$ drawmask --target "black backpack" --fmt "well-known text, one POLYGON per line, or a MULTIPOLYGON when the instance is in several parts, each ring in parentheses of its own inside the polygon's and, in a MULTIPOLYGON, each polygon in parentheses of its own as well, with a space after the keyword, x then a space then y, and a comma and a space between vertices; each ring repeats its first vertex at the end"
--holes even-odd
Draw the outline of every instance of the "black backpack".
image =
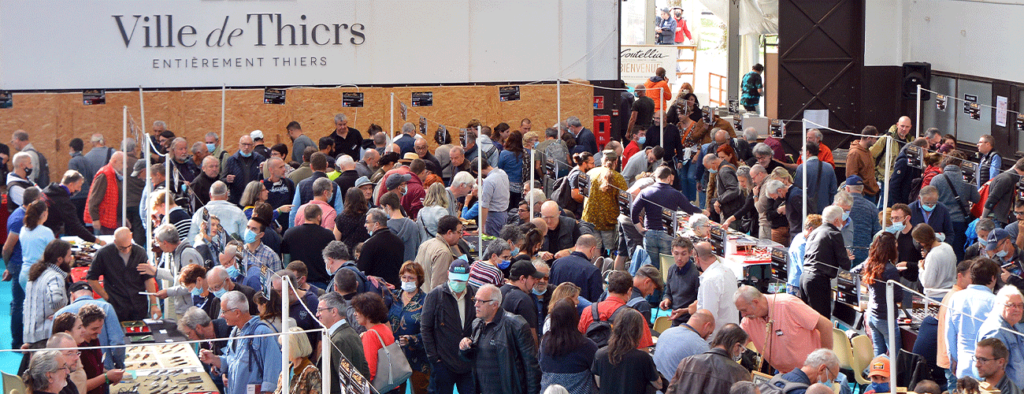
POLYGON ((585 332, 585 336, 595 342, 600 349, 607 346, 611 336, 613 324, 618 314, 625 307, 634 308, 642 301, 646 300, 642 297, 638 297, 630 300, 625 304, 616 309, 610 316, 608 320, 601 320, 599 314, 598 307, 598 303, 593 303, 590 308, 592 313, 593 319, 585 332))
POLYGON ((568 181, 569 177, 565 176, 554 181, 553 187, 552 188, 553 192, 551 196, 553 200, 557 203, 559 207, 567 207, 571 205, 571 203, 575 203, 571 196, 572 185, 570 185, 568 181))
POLYGON ((50 184, 49 171, 48 163, 45 157, 40 153, 34 149, 28 149, 25 151, 30 151, 35 153, 38 159, 39 168, 34 168, 32 172, 36 172, 38 175, 36 185, 44 185, 43 187, 50 184))
POLYGON ((760 384, 758 388, 762 394, 786 394, 799 389, 805 389, 809 386, 803 383, 795 382, 791 382, 783 378, 781 374, 773 377, 768 381, 760 384))

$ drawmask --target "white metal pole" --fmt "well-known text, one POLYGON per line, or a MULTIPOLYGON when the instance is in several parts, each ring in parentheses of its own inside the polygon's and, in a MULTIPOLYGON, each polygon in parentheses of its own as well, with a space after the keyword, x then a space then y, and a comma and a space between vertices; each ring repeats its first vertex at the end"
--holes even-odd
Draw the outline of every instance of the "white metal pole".
POLYGON ((482 149, 479 145, 481 128, 480 126, 476 126, 478 136, 476 141, 474 141, 474 145, 477 149, 478 173, 477 181, 478 193, 478 203, 480 206, 478 209, 478 244, 478 259, 482 259, 483 253, 483 237, 486 228, 486 224, 482 219, 484 218, 480 214, 483 208, 482 205, 483 198, 482 193, 482 184, 484 176, 482 173, 482 162, 487 159, 483 155, 482 149))
MULTIPOLYGON (((886 303, 888 307, 887 314, 887 328, 889 331, 888 352, 890 356, 890 371, 896 371, 896 365, 899 347, 893 334, 897 329, 895 319, 896 314, 895 312, 896 306, 894 302, 894 290, 895 292, 893 281, 886 281, 886 303)), ((891 386, 896 387, 898 383, 894 378, 891 386)), ((899 291, 903 291, 901 288, 899 291)))
MULTIPOLYGON (((807 123, 802 123, 802 150, 800 154, 802 158, 803 175, 802 178, 802 217, 805 221, 808 215, 807 206, 808 195, 811 191, 807 188, 808 173, 807 175, 808 168, 807 141, 806 137, 807 135, 807 123)), ((821 185, 815 185, 818 189, 821 185)), ((807 122, 805 118, 803 122, 807 122)), ((800 228, 804 228, 802 224, 800 228)))
MULTIPOLYGON (((535 186, 535 169, 536 165, 535 158, 536 149, 531 149, 530 168, 530 185, 531 191, 535 186)), ((530 212, 530 219, 534 218, 534 201, 527 199, 527 194, 524 192, 523 198, 527 200, 529 206, 530 212)))
MULTIPOLYGON (((220 146, 222 150, 224 150, 225 128, 226 101, 226 85, 222 85, 222 97, 221 120, 221 129, 220 146)), ((212 156, 213 152, 207 152, 212 156)))
MULTIPOLYGON (((394 94, 393 91, 390 95, 390 130, 386 134, 390 136, 392 141, 394 138, 394 134, 395 130, 394 123, 394 94)), ((389 145, 385 147, 385 152, 389 151, 390 146, 391 142, 388 142, 389 145)))
MULTIPOLYGON (((892 163, 890 159, 890 155, 893 141, 888 133, 884 138, 886 138, 885 165, 884 184, 884 192, 882 209, 888 207, 889 197, 889 189, 890 167, 892 163)), ((882 189, 880 187, 880 192, 882 189)))
MULTIPOLYGON (((326 327, 322 332, 321 341, 322 347, 321 351, 322 371, 332 371, 330 373, 338 373, 331 370, 331 362, 331 351, 332 353, 331 344, 332 344, 329 331, 326 327)), ((326 378, 322 380, 322 393, 331 393, 331 388, 330 383, 332 379, 326 378)))
POLYGON ((664 133, 665 114, 666 112, 662 105, 663 105, 664 101, 662 95, 663 97, 663 89, 658 88, 659 96, 659 106, 660 110, 658 111, 660 120, 659 124, 660 130, 660 139, 659 141, 662 146, 665 146, 664 133))
MULTIPOLYGON (((282 307, 281 324, 281 332, 285 335, 281 337, 282 342, 281 351, 281 387, 279 388, 283 394, 290 394, 290 384, 289 373, 292 366, 290 366, 290 343, 289 322, 290 292, 291 284, 286 276, 280 277, 281 283, 282 307)), ((325 356, 330 358, 330 353, 325 356)))
MULTIPOLYGON (((165 211, 162 223, 169 223, 169 208, 170 202, 173 198, 173 193, 177 191, 172 188, 176 187, 172 181, 171 172, 171 168, 174 164, 171 158, 172 154, 170 150, 166 150, 164 159, 165 163, 165 211)), ((177 274, 176 270, 172 273, 176 278, 177 274)))
MULTIPOLYGON (((123 193, 121 197, 122 215, 121 227, 128 227, 127 222, 127 191, 128 187, 124 186, 122 189, 123 193)), ((123 151, 126 139, 127 141, 128 117, 128 111, 127 106, 123 106, 123 126, 122 149, 123 151)), ((123 160, 123 169, 122 176, 126 178, 131 175, 127 171, 128 159, 126 155, 123 160)), ((124 180, 124 185, 128 184, 127 180, 124 180)), ((127 151, 122 154, 127 155, 127 151)))
POLYGON ((921 126, 920 124, 920 120, 921 106, 922 102, 921 100, 922 88, 920 84, 917 85, 916 108, 916 117, 915 121, 916 131, 916 138, 921 138, 920 131, 921 126))
POLYGON ((559 133, 559 138, 561 138, 562 132, 561 106, 561 102, 560 98, 561 96, 560 83, 560 77, 556 82, 556 88, 557 116, 556 120, 559 133))

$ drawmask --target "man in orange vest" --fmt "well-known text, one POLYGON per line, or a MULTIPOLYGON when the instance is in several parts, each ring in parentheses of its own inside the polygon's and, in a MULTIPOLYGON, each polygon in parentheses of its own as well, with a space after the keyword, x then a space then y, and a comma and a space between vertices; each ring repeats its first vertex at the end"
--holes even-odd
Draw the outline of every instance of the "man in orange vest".
POLYGON ((90 188, 87 200, 87 208, 84 217, 86 223, 92 223, 94 235, 113 235, 121 222, 121 197, 124 177, 123 171, 124 153, 119 151, 113 154, 108 164, 98 170, 90 188))
POLYGON ((666 75, 666 70, 660 66, 656 71, 656 75, 648 80, 644 82, 645 91, 645 95, 650 98, 655 102, 655 112, 660 112, 664 103, 674 99, 666 75))

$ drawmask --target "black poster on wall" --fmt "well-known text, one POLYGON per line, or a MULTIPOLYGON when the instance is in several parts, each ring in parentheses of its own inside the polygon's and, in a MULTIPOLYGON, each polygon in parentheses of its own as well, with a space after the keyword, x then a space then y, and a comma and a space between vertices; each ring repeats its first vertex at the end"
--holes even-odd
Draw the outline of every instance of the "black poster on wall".
POLYGON ((520 101, 520 86, 506 86, 504 87, 499 87, 499 99, 501 102, 514 101, 520 101))
POLYGON ((101 105, 105 104, 105 90, 101 89, 97 90, 83 90, 83 105, 101 105))
POLYGON ((282 89, 266 88, 264 94, 264 104, 269 104, 284 105, 285 103, 286 90, 282 89))
POLYGON ((364 98, 363 93, 353 92, 343 92, 342 103, 342 107, 359 108, 364 106, 364 98))
POLYGON ((412 92, 412 107, 429 107, 433 105, 433 92, 412 92))
POLYGON ((9 91, 4 90, 0 90, 0 109, 5 108, 11 108, 13 105, 13 94, 9 91))
POLYGON ((970 111, 971 103, 977 103, 979 98, 975 95, 966 94, 964 95, 964 99, 963 110, 964 114, 970 114, 970 111))

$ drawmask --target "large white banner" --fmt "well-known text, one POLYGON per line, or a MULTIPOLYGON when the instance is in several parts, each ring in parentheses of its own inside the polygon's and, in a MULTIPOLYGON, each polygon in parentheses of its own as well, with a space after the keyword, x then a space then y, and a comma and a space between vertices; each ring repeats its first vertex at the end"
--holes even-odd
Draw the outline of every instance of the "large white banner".
POLYGON ((187 87, 453 83, 569 79, 616 80, 617 1, 559 0, 340 0, 246 1, 204 0, 0 0, 0 90, 21 90, 162 87, 187 87))
POLYGON ((676 68, 679 50, 675 46, 661 45, 622 45, 621 52, 621 78, 628 86, 634 86, 643 82, 656 75, 657 68, 662 67, 666 70, 666 76, 671 87, 676 82, 676 68))

